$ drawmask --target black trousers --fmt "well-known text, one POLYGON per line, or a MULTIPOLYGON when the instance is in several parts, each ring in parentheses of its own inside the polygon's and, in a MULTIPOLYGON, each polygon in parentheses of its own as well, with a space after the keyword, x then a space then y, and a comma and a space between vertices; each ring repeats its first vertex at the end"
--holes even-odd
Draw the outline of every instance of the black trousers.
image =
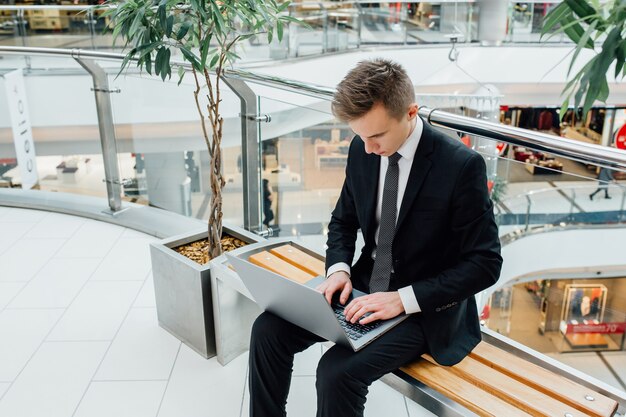
POLYGON ((608 183, 600 182, 597 189, 589 195, 592 200, 594 196, 599 192, 603 190, 605 194, 605 198, 607 198, 609 197, 608 190, 608 183))
MULTIPOLYGON (((325 353, 318 364, 316 384, 317 396, 317 417, 356 417, 363 416, 368 388, 375 381, 385 374, 411 362, 427 351, 427 346, 418 314, 410 317, 358 352, 338 345, 334 346, 325 353)), ((286 402, 290 386, 294 355, 323 339, 270 313, 265 312, 258 317, 253 326, 249 358, 250 417, 275 417, 286 416, 286 402)))

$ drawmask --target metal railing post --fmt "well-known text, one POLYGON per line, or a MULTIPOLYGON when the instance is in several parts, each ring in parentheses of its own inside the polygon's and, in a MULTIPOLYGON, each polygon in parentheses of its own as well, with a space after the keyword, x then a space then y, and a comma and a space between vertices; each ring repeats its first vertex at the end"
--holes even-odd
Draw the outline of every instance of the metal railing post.
POLYGON ((575 189, 571 189, 571 197, 570 206, 569 221, 572 222, 573 222, 574 218, 573 213, 574 213, 576 194, 575 189))
POLYGON ((100 136, 105 174, 105 180, 109 207, 112 212, 116 212, 122 209, 121 201, 122 187, 118 162, 115 134, 110 96, 110 93, 115 92, 109 89, 108 79, 104 70, 94 60, 81 58, 77 55, 73 58, 92 76, 100 136))
MULTIPOLYGON (((27 22, 25 18, 25 10, 20 8, 17 12, 17 25, 18 35, 21 39, 22 45, 26 47, 26 40, 27 34, 26 28, 27 22)), ((31 67, 31 57, 27 55, 24 56, 25 64, 25 68, 30 69, 31 67)))
POLYGON ((362 37, 362 33, 363 15, 362 7, 359 3, 355 3, 355 5, 357 9, 357 42, 356 49, 360 49, 362 37))
POLYGON ((241 161, 243 181, 243 206, 244 212, 243 227, 250 231, 257 231, 260 226, 261 212, 260 185, 261 181, 260 168, 260 162, 261 156, 259 143, 258 114, 257 97, 253 90, 241 79, 224 77, 223 80, 240 99, 241 107, 241 161))
POLYGON ((525 196, 527 200, 527 208, 526 215, 525 226, 524 231, 528 231, 529 227, 530 219, 530 214, 532 202, 529 195, 528 194, 525 196))
POLYGON ((319 3, 320 7, 322 11, 323 27, 322 49, 322 53, 326 53, 328 49, 328 10, 324 7, 323 3, 319 3))
POLYGON ((94 15, 94 10, 90 8, 90 9, 87 10, 87 18, 85 21, 89 28, 90 35, 92 47, 94 49, 96 49, 96 32, 95 27, 97 22, 94 15))
POLYGON ((626 187, 621 186, 622 194, 621 204, 620 209, 620 222, 626 220, 626 217, 624 213, 624 209, 626 201, 626 187))

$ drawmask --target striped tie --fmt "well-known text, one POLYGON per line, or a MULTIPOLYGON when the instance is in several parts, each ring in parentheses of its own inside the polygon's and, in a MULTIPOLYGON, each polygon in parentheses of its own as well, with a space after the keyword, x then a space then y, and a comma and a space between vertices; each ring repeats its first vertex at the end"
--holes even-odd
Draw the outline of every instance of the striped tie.
POLYGON ((392 245, 395 233, 397 209, 398 186, 399 172, 398 160, 402 157, 397 152, 388 157, 389 165, 386 172, 384 184, 378 242, 376 250, 376 256, 370 281, 370 293, 387 291, 389 287, 390 277, 392 270, 392 245))

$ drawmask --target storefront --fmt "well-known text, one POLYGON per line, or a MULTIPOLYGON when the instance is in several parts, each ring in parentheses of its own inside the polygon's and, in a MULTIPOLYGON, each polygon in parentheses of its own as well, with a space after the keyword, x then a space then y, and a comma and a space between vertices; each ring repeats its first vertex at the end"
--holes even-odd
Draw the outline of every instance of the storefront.
POLYGON ((582 279, 536 280, 501 289, 492 295, 482 314, 483 323, 488 327, 545 353, 554 352, 607 351, 624 350, 624 337, 626 330, 626 277, 606 279, 582 279))

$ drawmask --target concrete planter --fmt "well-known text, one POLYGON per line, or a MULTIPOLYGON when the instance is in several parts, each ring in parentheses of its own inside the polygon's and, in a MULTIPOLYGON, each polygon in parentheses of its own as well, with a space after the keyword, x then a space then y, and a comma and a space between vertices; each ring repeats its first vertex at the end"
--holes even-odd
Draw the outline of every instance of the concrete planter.
MULTIPOLYGON (((204 357, 209 358, 217 354, 214 319, 213 298, 211 288, 211 263, 204 265, 200 265, 177 253, 172 248, 199 240, 207 237, 207 230, 171 237, 150 245, 152 267, 158 319, 159 325, 204 357)), ((224 233, 238 238, 249 243, 261 242, 263 238, 241 228, 229 226, 223 226, 224 233)), ((221 256, 213 260, 217 262, 221 259, 225 262, 225 257, 221 256)))
MULTIPOLYGON (((258 306, 238 275, 231 267, 225 255, 211 260, 211 277, 217 358, 220 364, 225 365, 244 352, 249 348, 251 328, 256 318, 262 311, 258 306)), ((234 257, 252 250, 265 248, 271 242, 265 239, 255 244, 248 245, 229 252, 234 257)))

